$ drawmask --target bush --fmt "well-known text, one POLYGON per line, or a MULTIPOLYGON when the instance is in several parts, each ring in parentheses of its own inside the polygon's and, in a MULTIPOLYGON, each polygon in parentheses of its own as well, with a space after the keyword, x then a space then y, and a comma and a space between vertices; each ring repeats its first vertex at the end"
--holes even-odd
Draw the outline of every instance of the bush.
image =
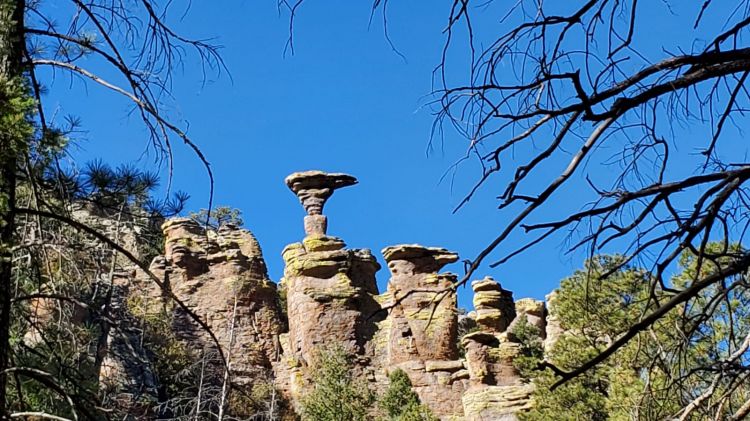
POLYGON ((202 209, 198 212, 191 212, 188 217, 201 225, 207 225, 208 228, 216 230, 226 225, 233 225, 239 227, 243 226, 244 222, 241 215, 241 211, 238 209, 225 206, 219 206, 209 212, 207 209, 202 209))
POLYGON ((302 400, 302 419, 306 421, 363 421, 371 419, 368 415, 374 401, 374 397, 365 384, 354 379, 353 372, 353 366, 350 356, 340 347, 321 350, 314 362, 311 374, 312 389, 302 400))
POLYGON ((437 421, 437 419, 426 406, 421 404, 418 396, 412 389, 412 384, 406 373, 402 369, 397 369, 389 375, 390 385, 379 401, 379 407, 384 414, 383 421, 437 421))

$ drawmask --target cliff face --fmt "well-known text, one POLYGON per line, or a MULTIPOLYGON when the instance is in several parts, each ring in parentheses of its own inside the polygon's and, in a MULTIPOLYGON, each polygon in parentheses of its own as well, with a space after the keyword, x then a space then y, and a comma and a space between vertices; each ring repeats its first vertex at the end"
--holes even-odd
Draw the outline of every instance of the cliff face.
MULTIPOLYGON (((533 325, 547 344, 560 332, 553 320, 548 324, 545 303, 529 299, 514 301, 511 293, 490 278, 473 282, 475 312, 469 313, 477 329, 459 339, 459 317, 454 290, 456 275, 439 272, 445 265, 459 260, 457 254, 441 248, 399 244, 381 251, 391 275, 386 291, 380 294, 374 276, 381 267, 369 249, 348 249, 342 239, 327 235, 327 217, 322 213, 326 201, 336 189, 357 183, 352 176, 311 171, 292 175, 285 180, 307 212, 304 223, 305 235, 301 242, 291 244, 283 250, 284 276, 278 285, 269 279, 260 246, 250 231, 229 226, 207 231, 190 219, 173 219, 164 223, 165 255, 155 258, 150 268, 172 291, 210 326, 230 364, 229 380, 234 388, 251 390, 262 373, 271 373, 274 386, 294 407, 309 386, 308 374, 318 351, 336 345, 356 357, 356 374, 367 380, 374 390, 387 388, 387 374, 398 367, 406 372, 422 402, 443 420, 514 420, 518 412, 528 408, 532 386, 524 382, 512 363, 522 347, 512 333, 518 323, 533 325)), ((139 363, 140 371, 133 371, 127 359, 117 352, 118 346, 139 349, 134 338, 117 338, 121 345, 112 344, 101 378, 124 389, 137 385, 152 391, 155 380, 147 363, 139 363)), ((172 327, 178 339, 196 355, 203 355, 214 346, 213 341, 179 310, 171 306, 172 327)), ((124 294, 167 306, 169 301, 140 274, 124 294)))

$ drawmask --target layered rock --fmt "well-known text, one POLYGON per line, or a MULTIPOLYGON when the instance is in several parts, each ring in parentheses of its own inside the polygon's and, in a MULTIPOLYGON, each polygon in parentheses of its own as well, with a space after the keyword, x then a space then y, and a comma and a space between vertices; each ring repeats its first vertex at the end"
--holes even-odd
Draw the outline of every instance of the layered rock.
POLYGON ((470 386, 462 397, 464 413, 466 421, 493 420, 517 420, 517 414, 530 408, 533 386, 525 381, 512 362, 521 354, 521 345, 513 335, 514 328, 524 321, 539 329, 539 334, 544 335, 544 320, 545 310, 544 303, 529 299, 518 300, 513 307, 512 294, 504 289, 491 278, 471 283, 475 293, 474 303, 477 309, 477 320, 480 330, 466 335, 461 339, 466 352, 466 359, 469 372, 470 386), (480 323, 479 316, 483 312, 484 316, 480 323))
POLYGON ((343 241, 334 237, 319 236, 305 238, 304 242, 288 245, 283 252, 285 267, 283 286, 286 295, 289 324, 288 344, 290 352, 308 364, 320 346, 327 343, 337 344, 354 354, 364 355, 366 346, 374 332, 374 324, 367 319, 379 309, 374 297, 377 292, 375 272, 381 268, 369 250, 346 249, 343 241))
POLYGON ((387 321, 382 324, 383 331, 380 335, 387 340, 385 363, 387 367, 397 367, 405 370, 422 401, 437 415, 443 417, 461 416, 462 412, 460 397, 466 387, 467 372, 463 362, 458 359, 457 339, 458 323, 455 290, 456 275, 437 273, 444 265, 458 261, 458 255, 443 248, 425 247, 418 245, 400 245, 385 248, 383 254, 391 274, 387 290, 381 299, 384 306, 390 310, 387 321))
POLYGON ((413 360, 453 360, 459 356, 455 339, 457 335, 457 322, 456 299, 453 288, 457 276, 451 274, 441 274, 437 273, 444 265, 458 261, 458 255, 443 248, 427 247, 416 245, 401 245, 384 248, 383 254, 391 272, 387 293, 389 300, 386 304, 390 309, 390 335, 388 351, 388 364, 396 364, 413 360))
POLYGON ((474 292, 473 303, 475 310, 475 319, 477 324, 481 330, 491 332, 501 332, 505 331, 516 316, 516 311, 511 292, 503 289, 492 277, 485 277, 484 279, 473 281, 471 285, 474 292))
POLYGON ((305 233, 310 236, 325 236, 327 229, 327 217, 321 213, 326 202, 331 196, 336 189, 353 185, 357 183, 356 178, 347 174, 337 173, 327 173, 320 171, 306 171, 291 174, 285 179, 285 183, 299 199, 307 214, 304 219, 305 233))
POLYGON ((290 175, 286 180, 287 186, 297 195, 306 211, 305 224, 306 237, 299 243, 289 244, 282 253, 285 264, 283 284, 283 290, 286 296, 289 332, 284 338, 284 348, 287 367, 280 367, 276 370, 289 377, 287 387, 293 397, 298 397, 305 389, 305 377, 310 365, 314 364, 316 354, 330 347, 339 347, 352 355, 358 355, 362 367, 368 366, 372 353, 367 349, 376 329, 374 315, 381 309, 374 298, 377 293, 375 274, 381 267, 368 249, 348 249, 341 239, 327 235, 327 218, 321 213, 326 201, 336 189, 357 183, 355 177, 343 174, 329 174, 318 171, 309 171, 290 175))
MULTIPOLYGON (((336 189, 356 184, 356 179, 348 175, 309 171, 290 175, 285 182, 305 208, 304 239, 283 249, 284 275, 278 287, 270 281, 258 242, 250 232, 230 225, 209 231, 190 219, 176 218, 164 223, 165 255, 154 259, 150 269, 182 301, 209 325, 229 359, 233 388, 251 387, 259 370, 273 370, 275 387, 296 404, 309 388, 308 373, 319 351, 336 347, 356 357, 355 375, 368 379, 372 388, 382 392, 387 385, 387 375, 396 368, 405 370, 423 404, 443 421, 516 420, 519 412, 529 409, 533 386, 525 381, 513 364, 523 349, 513 333, 522 323, 536 328, 547 349, 563 331, 543 302, 530 299, 514 301, 511 293, 490 277, 472 282, 475 311, 463 318, 463 329, 474 331, 458 339, 459 323, 455 291, 456 275, 440 272, 443 267, 458 260, 458 255, 446 249, 409 244, 387 247, 381 251, 391 273, 386 291, 379 296, 375 276, 381 265, 368 249, 348 249, 342 239, 328 235, 324 205, 336 189), (281 315, 280 301, 286 304, 286 321, 281 315), (459 355, 459 339, 465 354, 459 355)), ((127 362, 114 350, 136 348, 136 337, 112 337, 101 375, 114 381, 126 397, 129 384, 150 391, 153 377, 147 354, 127 362)), ((213 347, 210 337, 178 309, 169 305, 173 312, 172 331, 198 355, 213 347)), ((136 289, 126 282, 118 282, 117 296, 144 297, 153 302, 168 303, 157 288, 136 289)), ((141 285, 153 285, 141 274, 141 285)))

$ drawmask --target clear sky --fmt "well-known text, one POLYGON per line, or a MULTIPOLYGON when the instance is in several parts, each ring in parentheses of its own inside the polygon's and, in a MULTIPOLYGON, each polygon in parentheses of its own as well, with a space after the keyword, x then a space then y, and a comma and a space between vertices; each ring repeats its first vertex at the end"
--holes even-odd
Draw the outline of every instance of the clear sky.
MULTIPOLYGON (((176 74, 173 90, 176 106, 169 106, 171 116, 189 123, 189 133, 209 159, 216 176, 215 204, 241 208, 247 226, 261 242, 272 279, 280 279, 284 267, 280 254, 285 245, 302 239, 303 209, 282 181, 291 172, 312 169, 349 173, 361 180, 359 185, 338 191, 326 206, 330 234, 341 237, 352 247, 372 249, 382 265, 381 248, 405 242, 445 247, 470 260, 494 238, 508 214, 497 211, 495 198, 502 186, 493 181, 457 215, 451 212, 480 174, 472 162, 460 166, 455 178, 441 178, 465 152, 466 142, 453 133, 428 147, 434 117, 428 105, 432 70, 440 59, 449 1, 433 1, 428 8, 421 2, 389 2, 389 29, 391 38, 405 59, 394 53, 385 38, 379 13, 369 28, 370 7, 368 2, 345 1, 309 1, 303 5, 295 22, 295 53, 283 55, 288 33, 288 15, 278 13, 275 1, 222 1, 194 1, 184 19, 173 23, 182 34, 195 38, 216 37, 231 75, 211 75, 205 85, 195 58, 187 58, 183 71, 176 74)), ((82 161, 99 157, 112 164, 139 161, 144 166, 152 162, 140 157, 146 145, 145 131, 136 115, 128 115, 128 104, 109 92, 58 75, 46 106, 81 117, 86 132, 78 137, 75 156, 82 161)), ((493 275, 518 298, 526 296, 541 298, 583 262, 583 254, 564 255, 562 238, 553 239, 497 269, 482 268, 477 276, 493 275)), ((198 160, 185 148, 177 146, 174 186, 191 194, 190 209, 207 206, 208 180, 198 160)), ((580 202, 574 191, 555 197, 560 206, 580 202)), ((459 304, 471 308, 471 293, 462 289, 459 304)), ((382 289, 389 276, 385 266, 377 275, 382 289)), ((446 269, 462 274, 460 263, 446 269)), ((677 31, 665 23, 659 30, 677 31)))

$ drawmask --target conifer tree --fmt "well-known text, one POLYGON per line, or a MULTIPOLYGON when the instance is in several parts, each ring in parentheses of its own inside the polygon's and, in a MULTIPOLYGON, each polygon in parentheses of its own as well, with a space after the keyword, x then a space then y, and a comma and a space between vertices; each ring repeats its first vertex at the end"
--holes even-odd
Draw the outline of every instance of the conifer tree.
MULTIPOLYGON (((553 370, 521 370, 537 385, 533 409, 521 417, 526 420, 550 420, 731 419, 742 412, 743 405, 750 393, 744 368, 748 362, 749 311, 750 295, 746 278, 742 276, 724 278, 725 289, 720 300, 713 299, 721 285, 708 287, 695 302, 672 311, 603 363, 591 369, 588 373, 550 390, 559 378, 553 370)), ((565 331, 545 356, 546 362, 564 370, 571 369, 597 354, 652 309, 654 297, 664 302, 675 296, 670 288, 684 288, 694 279, 698 263, 695 255, 686 252, 681 258, 679 271, 664 288, 652 289, 648 271, 632 266, 621 266, 621 256, 601 256, 587 262, 585 267, 562 281, 552 311, 565 331), (615 272, 601 282, 601 274, 615 268, 615 272)), ((718 261, 703 267, 701 277, 720 272, 722 264, 718 261)), ((526 368, 537 368, 542 361, 541 354, 533 364, 527 360, 526 368)), ((708 251, 722 246, 717 243, 707 245, 708 251)))
POLYGON ((302 400, 302 418, 306 421, 367 421, 374 401, 374 396, 364 383, 356 379, 353 372, 352 356, 339 347, 335 347, 321 350, 313 363, 310 386, 311 390, 302 400))
MULTIPOLYGON (((49 87, 42 67, 85 80, 90 84, 112 92, 130 102, 150 135, 145 140, 167 165, 170 176, 173 168, 171 147, 176 139, 191 149, 205 164, 205 158, 191 138, 162 112, 163 99, 168 91, 173 70, 180 65, 188 50, 195 52, 206 67, 218 69, 223 65, 214 45, 181 36, 168 25, 169 3, 162 5, 153 1, 78 0, 50 1, 28 0, 0 0, 0 419, 27 416, 55 417, 54 413, 41 413, 20 385, 31 384, 56 396, 57 404, 50 406, 51 411, 94 418, 103 411, 93 400, 93 390, 84 391, 89 384, 37 366, 23 366, 34 362, 14 328, 22 328, 30 322, 23 317, 32 296, 46 295, 46 299, 62 303, 77 303, 79 296, 47 293, 56 281, 52 272, 58 273, 45 249, 53 238, 65 240, 80 236, 93 240, 148 272, 148 266, 107 235, 73 217, 71 204, 82 197, 110 206, 134 205, 133 209, 159 208, 155 203, 143 203, 155 181, 152 176, 129 169, 89 168, 87 185, 76 185, 59 160, 69 137, 77 129, 78 119, 71 118, 59 123, 47 117, 43 95, 49 87), (94 72, 108 65, 108 79, 94 72), (29 261, 30 256, 40 257, 29 266, 21 266, 19 262, 29 261)), ((66 366, 66 355, 37 355, 37 361, 57 361, 56 367, 66 366)), ((183 308, 196 324, 205 329, 207 325, 189 309, 183 308)), ((214 181, 207 164, 208 178, 214 181)), ((165 290, 166 295, 174 300, 174 295, 165 290)))
POLYGON ((413 391, 411 382, 406 372, 400 369, 395 369, 389 376, 390 386, 379 399, 378 406, 385 414, 382 421, 437 421, 437 419, 426 406, 422 405, 417 394, 413 391))

